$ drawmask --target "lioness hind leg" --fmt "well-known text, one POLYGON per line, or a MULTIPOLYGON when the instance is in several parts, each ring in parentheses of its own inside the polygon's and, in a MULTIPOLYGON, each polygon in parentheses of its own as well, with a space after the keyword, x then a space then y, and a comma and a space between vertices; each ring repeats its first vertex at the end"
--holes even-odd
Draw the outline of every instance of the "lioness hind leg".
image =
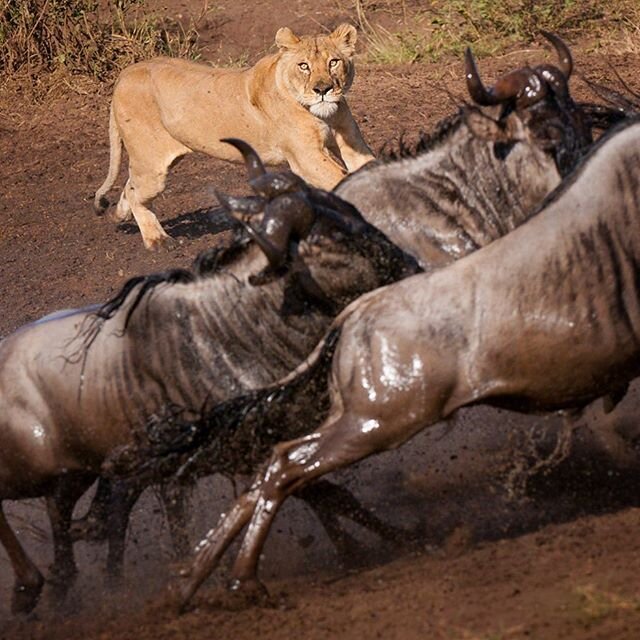
POLYGON ((128 185, 128 180, 122 192, 115 211, 111 215, 112 219, 116 222, 123 222, 131 219, 132 215, 132 210, 126 196, 126 188, 128 185))
POLYGON ((121 125, 122 138, 129 155, 129 177, 120 200, 116 216, 127 216, 130 210, 140 229, 145 247, 149 249, 155 249, 168 243, 170 239, 153 212, 146 205, 164 190, 169 167, 179 157, 191 151, 190 149, 175 139, 165 130, 153 125, 153 122, 138 122, 132 127, 129 122, 121 125))
POLYGON ((124 198, 129 202, 132 213, 140 230, 145 248, 152 250, 159 248, 164 245, 168 244, 171 240, 170 236, 165 232, 154 213, 140 202, 135 188, 129 179, 123 193, 124 198))

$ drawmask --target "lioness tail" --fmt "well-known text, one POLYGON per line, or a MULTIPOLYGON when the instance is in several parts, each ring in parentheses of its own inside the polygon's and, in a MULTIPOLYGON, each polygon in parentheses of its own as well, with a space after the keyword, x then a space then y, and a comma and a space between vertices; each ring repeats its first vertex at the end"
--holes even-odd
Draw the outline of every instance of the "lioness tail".
POLYGON ((105 196, 114 183, 119 171, 120 167, 122 151, 122 142, 116 122, 112 104, 110 109, 109 130, 110 152, 110 157, 108 174, 104 182, 95 194, 94 201, 94 208, 97 214, 101 215, 109 205, 109 201, 105 196))

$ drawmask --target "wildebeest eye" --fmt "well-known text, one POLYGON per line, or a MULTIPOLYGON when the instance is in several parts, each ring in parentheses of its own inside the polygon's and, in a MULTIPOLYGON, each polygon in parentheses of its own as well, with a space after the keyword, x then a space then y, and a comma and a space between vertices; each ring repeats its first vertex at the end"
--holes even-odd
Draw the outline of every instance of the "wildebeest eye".
POLYGON ((298 64, 298 66, 302 71, 306 72, 310 70, 309 64, 305 62, 302 62, 298 64))
POLYGON ((337 67, 340 62, 340 60, 338 59, 331 59, 329 62, 329 68, 332 69, 336 67, 337 67))

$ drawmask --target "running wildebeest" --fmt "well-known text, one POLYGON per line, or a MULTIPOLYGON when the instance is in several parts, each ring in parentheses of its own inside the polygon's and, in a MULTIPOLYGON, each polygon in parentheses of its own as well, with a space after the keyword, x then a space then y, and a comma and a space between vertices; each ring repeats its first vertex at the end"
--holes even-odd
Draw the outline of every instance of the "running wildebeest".
MULTIPOLYGON (((206 402, 216 402, 272 382, 304 360, 339 309, 364 292, 419 271, 416 263, 358 215, 354 208, 323 192, 300 191, 299 178, 290 173, 267 175, 250 161, 257 201, 271 227, 266 233, 255 235, 261 245, 241 240, 224 251, 204 252, 193 271, 182 270, 132 279, 112 301, 99 307, 60 312, 23 327, 0 342, 0 501, 45 495, 54 537, 54 563, 51 571, 65 589, 76 572, 69 529, 72 510, 78 498, 100 471, 102 462, 116 448, 131 442, 140 426, 167 407, 178 406, 197 416, 206 402), (286 243, 276 231, 288 228, 286 243), (283 259, 277 252, 283 249, 292 259, 283 259), (260 286, 251 285, 252 278, 259 278, 260 286), (268 261, 261 246, 269 252, 268 261)), ((44 577, 23 551, 0 509, 0 538, 16 574, 13 611, 28 611, 37 603, 44 577)))
MULTIPOLYGON (((382 160, 369 164, 343 181, 334 192, 358 207, 364 218, 380 229, 400 247, 414 256, 424 270, 430 271, 465 255, 503 235, 523 222, 532 210, 559 182, 592 141, 581 110, 573 102, 568 87, 572 64, 570 51, 556 35, 545 33, 557 52, 558 66, 547 65, 518 69, 501 77, 490 90, 484 87, 470 51, 464 57, 468 91, 473 102, 437 126, 435 134, 422 138, 416 149, 399 158, 382 160)), ((104 505, 110 495, 106 493, 93 506, 92 521, 105 521, 99 514, 112 512, 113 508, 104 505)), ((233 200, 233 208, 250 214, 257 207, 255 198, 233 200)), ((111 532, 112 543, 122 549, 124 532, 121 525, 111 532)), ((76 529, 83 532, 83 524, 76 529)))
POLYGON ((268 428, 270 409, 282 420, 282 402, 289 413, 300 395, 308 408, 310 399, 304 390, 316 376, 324 379, 331 404, 321 425, 307 425, 306 435, 277 445, 264 469, 200 545, 190 571, 185 571, 177 590, 183 606, 214 567, 230 544, 248 524, 231 576, 234 588, 261 588, 255 576, 260 553, 278 508, 291 493, 327 473, 379 452, 400 446, 420 431, 450 416, 461 407, 483 403, 523 412, 578 410, 605 393, 625 387, 640 371, 640 119, 632 119, 597 143, 575 172, 547 200, 541 210, 520 228, 460 261, 430 274, 420 274, 362 296, 339 315, 327 335, 303 365, 279 383, 220 406, 197 426, 204 434, 226 425, 226 420, 246 420, 252 412, 260 428, 268 428))

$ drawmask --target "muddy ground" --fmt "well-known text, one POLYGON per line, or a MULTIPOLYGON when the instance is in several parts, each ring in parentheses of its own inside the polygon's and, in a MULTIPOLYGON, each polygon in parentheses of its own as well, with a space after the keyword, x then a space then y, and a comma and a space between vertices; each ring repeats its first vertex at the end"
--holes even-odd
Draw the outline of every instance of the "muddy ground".
MULTIPOLYGON (((130 529, 125 583, 112 590, 101 575, 105 549, 78 544, 81 575, 65 608, 52 606, 46 596, 30 620, 11 620, 8 611, 12 575, 5 555, 0 551, 0 638, 102 639, 303 637, 308 638, 637 638, 640 628, 640 512, 635 507, 638 486, 634 453, 596 443, 601 453, 589 464, 580 459, 580 449, 595 443, 589 427, 601 422, 599 404, 583 419, 572 459, 530 481, 526 498, 512 499, 508 490, 521 459, 504 453, 524 445, 531 430, 536 428, 541 452, 553 448, 543 435, 554 419, 526 418, 480 408, 462 412, 451 428, 438 427, 398 451, 364 463, 340 476, 379 515, 419 532, 417 548, 392 548, 359 529, 353 531, 363 543, 363 567, 342 567, 316 521, 300 505, 288 504, 278 519, 265 554, 262 574, 276 603, 273 607, 240 607, 223 594, 224 577, 214 577, 197 596, 194 609, 179 618, 165 603, 163 591, 171 572, 171 548, 159 504, 151 492, 136 513, 130 529), (482 426, 496 420, 505 424, 505 442, 484 441, 482 426), (474 478, 463 492, 457 480, 462 476, 474 478)), ((73 78, 64 92, 57 90, 43 103, 35 104, 20 93, 3 93, 0 107, 0 336, 51 311, 105 301, 131 276, 189 264, 198 253, 218 241, 222 222, 212 188, 236 194, 246 191, 243 168, 208 158, 190 156, 173 168, 167 189, 153 206, 164 226, 179 242, 162 254, 145 252, 137 228, 92 215, 92 194, 105 176, 108 163, 107 121, 110 86, 95 88, 73 78)), ((360 64, 349 102, 371 147, 427 129, 455 108, 465 96, 461 61, 453 60, 435 65, 375 66, 360 64)), ((207 60, 255 60, 268 50, 278 27, 285 25, 306 33, 355 17, 347 3, 270 0, 256 3, 229 3, 200 28, 207 60)), ((24 543, 43 568, 49 562, 50 542, 41 502, 31 501, 7 509, 24 543)), ((194 499, 197 509, 189 530, 196 541, 233 498, 233 487, 221 480, 210 480, 199 486, 194 499)), ((535 45, 480 63, 487 80, 526 61, 547 59, 546 49, 535 45)), ((572 42, 577 68, 597 80, 612 78, 601 54, 591 53, 593 42, 572 42)), ((640 56, 620 53, 609 59, 632 86, 639 89, 640 56)), ((634 433, 639 390, 635 389, 610 420, 634 433)), ((201 6, 195 0, 157 2, 168 14, 185 20, 201 6)), ((578 99, 591 96, 577 77, 571 86, 578 99)))

